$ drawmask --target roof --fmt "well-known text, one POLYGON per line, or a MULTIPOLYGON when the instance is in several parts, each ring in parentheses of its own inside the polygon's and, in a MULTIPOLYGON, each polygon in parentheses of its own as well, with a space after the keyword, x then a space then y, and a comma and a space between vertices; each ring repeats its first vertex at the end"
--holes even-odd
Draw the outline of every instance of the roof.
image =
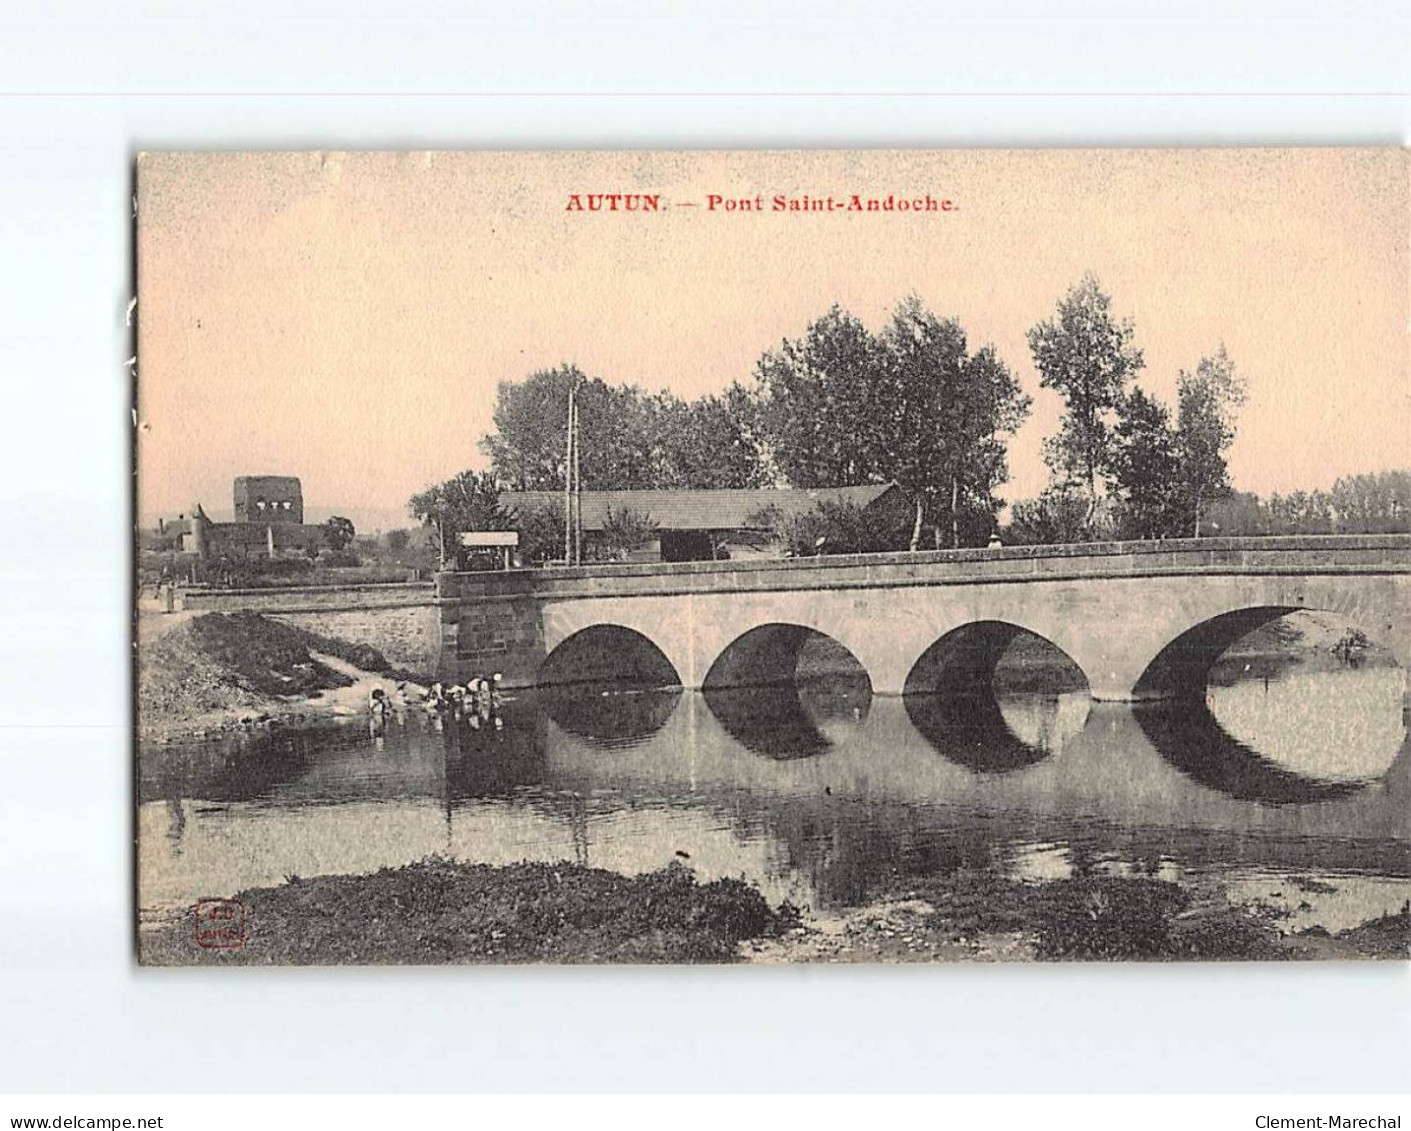
MULTIPOLYGON (((774 507, 786 516, 811 511, 821 502, 846 503, 868 508, 889 492, 901 489, 895 484, 871 484, 835 488, 791 489, 651 490, 583 491, 581 497, 583 530, 591 531, 603 530, 609 510, 615 513, 627 510, 647 515, 661 530, 686 531, 762 529, 756 515, 774 507)), ((501 505, 521 512, 543 506, 563 507, 563 491, 505 491, 500 498, 501 505)))

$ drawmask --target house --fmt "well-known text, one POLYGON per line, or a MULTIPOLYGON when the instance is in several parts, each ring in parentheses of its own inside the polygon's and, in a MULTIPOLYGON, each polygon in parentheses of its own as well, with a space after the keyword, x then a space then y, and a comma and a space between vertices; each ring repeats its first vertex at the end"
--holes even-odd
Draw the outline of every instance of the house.
MULTIPOLYGON (((786 519, 815 510, 821 503, 849 504, 881 514, 897 507, 903 516, 911 514, 911 502, 897 484, 871 484, 831 488, 656 490, 585 491, 581 493, 581 523, 585 548, 600 539, 611 515, 633 514, 645 519, 656 528, 653 538, 628 556, 630 561, 681 561, 782 556, 783 549, 772 541, 771 511, 786 519)), ((564 496, 562 491, 506 491, 500 496, 500 505, 522 515, 531 510, 546 509, 563 518, 564 496)))

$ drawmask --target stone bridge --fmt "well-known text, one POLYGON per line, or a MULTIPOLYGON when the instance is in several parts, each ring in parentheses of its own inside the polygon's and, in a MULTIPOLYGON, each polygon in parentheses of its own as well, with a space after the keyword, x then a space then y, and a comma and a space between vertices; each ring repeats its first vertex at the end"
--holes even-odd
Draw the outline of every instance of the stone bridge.
POLYGON ((1330 612, 1390 651, 1403 669, 1411 667, 1411 535, 1277 537, 1023 547, 730 562, 612 565, 489 573, 443 573, 437 576, 442 676, 459 679, 501 670, 509 687, 589 680, 635 667, 648 681, 697 688, 790 680, 804 640, 819 632, 851 651, 879 695, 929 690, 951 680, 987 679, 1004 647, 1019 629, 1034 633, 1061 649, 1081 670, 1098 700, 1159 698, 1204 686, 1205 672, 1226 647, 1253 628, 1298 609, 1330 612))

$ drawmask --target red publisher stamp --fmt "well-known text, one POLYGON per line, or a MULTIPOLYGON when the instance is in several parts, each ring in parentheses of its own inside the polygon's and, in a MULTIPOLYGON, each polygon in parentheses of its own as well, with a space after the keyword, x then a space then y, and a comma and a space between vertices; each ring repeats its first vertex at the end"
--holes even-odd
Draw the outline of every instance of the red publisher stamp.
POLYGON ((201 900, 193 906, 195 943, 205 949, 238 949, 244 946, 246 939, 245 927, 246 909, 241 901, 233 899, 201 900))

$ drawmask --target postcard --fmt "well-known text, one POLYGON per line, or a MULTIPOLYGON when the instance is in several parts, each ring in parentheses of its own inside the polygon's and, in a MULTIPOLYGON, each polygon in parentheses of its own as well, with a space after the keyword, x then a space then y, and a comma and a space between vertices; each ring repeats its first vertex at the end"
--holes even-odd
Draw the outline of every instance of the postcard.
POLYGON ((1398 148, 688 152, 162 152, 136 160, 135 620, 136 952, 149 965, 1152 961, 1407 958, 1411 937, 1411 767, 1406 718, 1411 657, 1411 372, 1411 165, 1398 148))

